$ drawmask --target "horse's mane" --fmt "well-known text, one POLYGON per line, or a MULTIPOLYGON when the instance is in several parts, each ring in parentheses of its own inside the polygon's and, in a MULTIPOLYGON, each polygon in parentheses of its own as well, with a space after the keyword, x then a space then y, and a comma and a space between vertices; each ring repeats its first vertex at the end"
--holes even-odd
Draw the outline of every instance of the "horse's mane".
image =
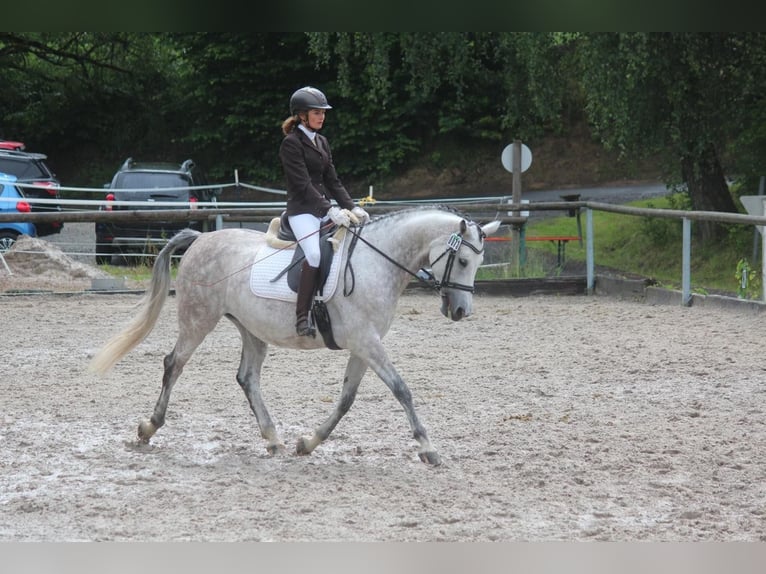
POLYGON ((368 225, 371 225, 402 217, 413 213, 414 212, 439 211, 450 213, 470 221, 470 217, 466 214, 450 206, 443 204, 429 204, 427 205, 421 205, 414 207, 409 207, 394 211, 389 212, 373 218, 368 225))

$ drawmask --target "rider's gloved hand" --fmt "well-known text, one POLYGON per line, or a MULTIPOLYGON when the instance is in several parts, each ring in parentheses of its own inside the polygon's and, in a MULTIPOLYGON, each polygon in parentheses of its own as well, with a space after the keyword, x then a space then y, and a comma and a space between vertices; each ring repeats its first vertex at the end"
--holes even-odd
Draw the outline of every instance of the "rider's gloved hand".
POLYGON ((360 224, 367 224, 370 220, 370 216, 362 207, 356 206, 351 211, 351 213, 356 219, 355 223, 360 224))
POLYGON ((345 227, 349 227, 351 225, 351 221, 350 212, 345 209, 341 209, 337 206, 333 206, 328 210, 328 215, 332 222, 339 226, 345 227))

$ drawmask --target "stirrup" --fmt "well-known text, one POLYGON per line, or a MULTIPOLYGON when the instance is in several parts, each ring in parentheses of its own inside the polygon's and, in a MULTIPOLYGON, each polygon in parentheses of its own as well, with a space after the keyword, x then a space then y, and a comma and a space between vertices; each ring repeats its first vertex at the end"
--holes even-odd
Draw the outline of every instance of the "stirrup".
POLYGON ((307 336, 316 337, 316 329, 309 324, 308 318, 302 317, 297 320, 296 325, 296 331, 299 336, 307 336))

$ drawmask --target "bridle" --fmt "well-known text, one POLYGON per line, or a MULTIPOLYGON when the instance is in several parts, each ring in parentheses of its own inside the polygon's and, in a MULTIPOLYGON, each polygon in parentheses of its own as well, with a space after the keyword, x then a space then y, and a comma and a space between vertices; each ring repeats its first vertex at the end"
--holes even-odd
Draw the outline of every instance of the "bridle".
MULTIPOLYGON (((466 285, 450 281, 450 278, 456 257, 461 246, 465 246, 472 250, 475 254, 480 254, 484 252, 483 240, 481 250, 466 240, 461 233, 453 233, 447 241, 447 247, 444 252, 431 263, 431 267, 446 256, 445 270, 441 281, 437 281, 433 274, 429 271, 423 270, 430 278, 439 292, 443 288, 449 288, 466 291, 474 293, 474 286, 466 285)), ((478 225, 480 239, 484 240, 485 234, 478 225)))
MULTIPOLYGON (((481 248, 477 247, 463 237, 463 232, 450 234, 446 248, 430 265, 432 266, 446 256, 445 269, 441 281, 437 280, 431 271, 421 267, 418 273, 414 273, 362 237, 361 232, 363 226, 356 229, 348 227, 353 236, 349 249, 346 272, 351 272, 352 280, 352 287, 348 291, 344 286, 344 295, 348 297, 353 291, 353 270, 350 264, 351 258, 356 242, 360 240, 394 265, 439 292, 445 288, 455 289, 474 293, 474 286, 450 281, 452 270, 460 247, 465 246, 477 254, 484 253, 483 239, 487 236, 478 224, 479 238, 482 242, 481 248)), ((468 225, 477 225, 472 222, 468 225)))

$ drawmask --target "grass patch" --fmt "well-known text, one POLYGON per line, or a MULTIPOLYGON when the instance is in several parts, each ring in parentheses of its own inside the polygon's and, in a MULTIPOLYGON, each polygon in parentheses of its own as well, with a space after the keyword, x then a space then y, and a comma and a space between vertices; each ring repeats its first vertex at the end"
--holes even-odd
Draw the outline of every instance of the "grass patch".
MULTIPOLYGON (((148 281, 151 277, 153 268, 151 259, 146 258, 142 258, 139 264, 119 265, 99 265, 99 269, 116 277, 123 277, 129 281, 136 281, 141 282, 148 281)), ((178 262, 174 258, 171 267, 171 278, 175 279, 178 268, 178 262)))
MULTIPOLYGON (((543 252, 534 252, 528 251, 525 265, 509 263, 500 263, 490 266, 484 266, 479 268, 476 277, 477 280, 497 280, 522 278, 543 277, 547 276, 551 274, 548 259, 543 252)), ((512 260, 509 254, 507 261, 512 260)))
POLYGON ((98 266, 100 269, 109 274, 116 277, 123 277, 127 280, 138 281, 143 281, 147 280, 151 277, 152 267, 146 264, 121 266, 115 265, 106 264, 98 266))
MULTIPOLYGON (((682 221, 673 219, 657 218, 593 211, 594 264, 628 273, 652 278, 665 287, 679 289, 682 281, 682 221)), ((728 237, 723 241, 708 245, 702 244, 692 234, 691 255, 691 286, 693 291, 703 293, 714 291, 743 294, 738 270, 744 260, 754 272, 749 275, 756 280, 760 277, 760 261, 752 261, 754 227, 750 225, 727 225, 728 237)), ((527 229, 527 235, 576 235, 576 219, 563 216, 530 223, 527 229)), ((669 196, 657 199, 636 201, 627 205, 661 209, 680 209, 684 199, 679 196, 669 196)), ((567 260, 586 261, 586 243, 581 246, 576 242, 569 242, 566 248, 567 260)), ((555 245, 527 242, 528 251, 539 250, 555 253, 555 245)), ((752 284, 746 296, 757 299, 760 294, 760 284, 756 290, 752 284)), ((584 236, 586 222, 583 214, 582 221, 584 236)))

